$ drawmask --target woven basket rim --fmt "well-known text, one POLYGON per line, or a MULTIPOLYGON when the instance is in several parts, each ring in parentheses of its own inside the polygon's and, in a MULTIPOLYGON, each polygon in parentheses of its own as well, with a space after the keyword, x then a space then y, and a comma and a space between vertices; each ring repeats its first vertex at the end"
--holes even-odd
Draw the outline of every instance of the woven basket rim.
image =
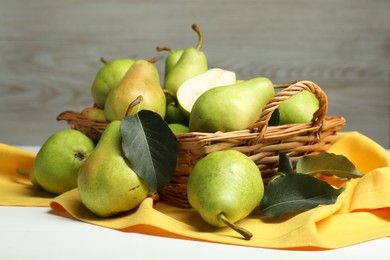
MULTIPOLYGON (((205 139, 218 140, 234 138, 249 139, 253 139, 258 142, 263 138, 268 128, 273 129, 290 129, 293 127, 308 127, 322 125, 323 121, 327 117, 328 106, 327 97, 323 90, 318 85, 311 81, 306 80, 304 81, 298 81, 290 84, 280 92, 276 93, 272 99, 267 104, 264 108, 258 120, 251 125, 246 129, 227 132, 220 132, 220 131, 212 133, 200 132, 194 132, 175 134, 178 137, 182 137, 189 138, 193 136, 200 139, 205 139), (313 114, 313 118, 311 122, 303 124, 293 124, 274 126, 268 126, 268 124, 272 114, 284 100, 303 91, 303 90, 307 90, 313 93, 319 101, 319 109, 313 114)), ((87 117, 79 112, 71 110, 61 112, 57 117, 57 121, 67 121, 72 126, 76 125, 83 127, 89 127, 100 133, 102 133, 109 123, 109 122, 94 120, 87 117)), ((314 128, 318 131, 322 130, 319 128, 314 128)))

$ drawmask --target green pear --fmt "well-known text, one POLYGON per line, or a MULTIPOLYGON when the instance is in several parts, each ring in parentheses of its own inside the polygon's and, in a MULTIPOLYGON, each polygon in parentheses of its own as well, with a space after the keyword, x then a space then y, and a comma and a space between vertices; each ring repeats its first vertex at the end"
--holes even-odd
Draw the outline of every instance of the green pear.
POLYGON ((303 90, 297 94, 292 96, 285 100, 280 104, 278 108, 280 117, 280 125, 288 124, 301 123, 306 123, 310 122, 313 118, 313 114, 319 109, 319 102, 313 93, 307 90, 303 90))
POLYGON ((177 50, 172 50, 171 48, 164 46, 158 46, 156 47, 157 51, 169 51, 170 53, 166 58, 165 63, 164 76, 166 76, 172 69, 177 63, 182 55, 184 51, 184 50, 181 49, 177 50))
POLYGON ((205 92, 210 89, 216 87, 228 85, 232 85, 236 83, 236 76, 235 72, 230 71, 219 68, 211 68, 205 72, 200 74, 185 81, 179 88, 176 95, 181 109, 182 109, 184 115, 185 115, 189 118, 193 105, 198 97, 205 92))
POLYGON ((78 177, 78 187, 81 200, 84 205, 92 212, 98 216, 103 217, 113 216, 119 213, 127 211, 136 207, 148 196, 149 190, 145 182, 132 170, 130 162, 124 157, 121 146, 120 121, 111 121, 104 131, 95 149, 84 163, 80 169, 78 177))
POLYGON ((104 108, 106 98, 110 90, 116 86, 126 73, 133 64, 135 60, 129 59, 116 59, 111 61, 107 61, 102 58, 101 60, 105 63, 103 67, 97 73, 93 82, 91 92, 95 105, 100 108, 104 108))
POLYGON ((93 120, 100 121, 106 121, 105 116, 104 110, 98 107, 86 107, 81 111, 81 115, 83 115, 88 118, 93 120))
POLYGON ((263 109, 269 101, 274 95, 273 83, 267 78, 261 77, 251 79, 233 85, 223 86, 212 88, 201 94, 195 102, 192 108, 189 121, 189 126, 190 132, 215 132, 220 131, 225 132, 245 129, 258 120, 261 114, 263 109))
POLYGON ((185 116, 182 110, 179 105, 179 103, 176 96, 172 93, 166 90, 163 91, 166 95, 166 101, 170 100, 166 107, 166 112, 164 120, 169 124, 172 123, 176 123, 186 125, 188 126, 188 122, 189 120, 187 116, 185 116))
POLYGON ((52 134, 44 143, 37 154, 32 168, 30 172, 30 179, 33 184, 38 186, 49 192, 56 194, 61 194, 77 187, 77 178, 79 169, 95 148, 94 142, 80 131, 72 129, 65 129, 52 134))
POLYGON ((107 121, 122 120, 125 116, 134 114, 143 109, 149 110, 158 113, 163 118, 165 117, 166 109, 166 99, 165 94, 160 84, 159 72, 153 62, 145 60, 137 60, 131 67, 115 88, 110 91, 107 97, 104 109, 105 115, 107 121), (128 109, 130 104, 140 96, 142 96, 142 102, 136 106, 128 113, 128 109))
POLYGON ((177 102, 173 101, 169 103, 166 108, 166 113, 165 118, 164 118, 167 123, 177 123, 185 125, 188 125, 188 118, 189 117, 185 116, 177 102))
POLYGON ((188 178, 187 191, 188 200, 190 204, 200 215, 206 222, 214 226, 219 227, 228 226, 243 234, 246 239, 250 239, 252 235, 246 231, 233 224, 248 216, 259 204, 264 194, 264 186, 260 170, 254 162, 246 155, 236 150, 223 150, 209 153, 195 164, 188 178))
POLYGON ((182 83, 188 79, 207 71, 208 67, 207 58, 205 54, 201 49, 203 41, 203 36, 202 32, 199 27, 194 24, 191 28, 198 33, 199 37, 198 45, 195 49, 193 47, 185 49, 174 67, 170 69, 165 77, 164 88, 176 95, 178 89, 182 83))
POLYGON ((168 124, 169 128, 171 129, 173 133, 188 133, 189 131, 189 130, 188 126, 182 124, 176 123, 170 123, 172 124, 168 124))

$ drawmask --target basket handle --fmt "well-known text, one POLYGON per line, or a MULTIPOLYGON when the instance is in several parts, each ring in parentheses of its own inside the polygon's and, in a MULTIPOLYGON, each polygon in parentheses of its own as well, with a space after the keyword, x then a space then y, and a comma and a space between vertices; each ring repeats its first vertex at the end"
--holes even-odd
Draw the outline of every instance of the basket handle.
POLYGON ((267 104, 264 108, 260 117, 257 121, 247 128, 259 133, 257 137, 252 141, 256 143, 263 139, 267 129, 269 121, 273 112, 278 108, 280 103, 294 95, 298 94, 304 90, 307 90, 311 92, 315 95, 319 102, 319 109, 313 114, 312 125, 316 126, 320 125, 323 121, 327 113, 328 109, 328 103, 326 94, 324 92, 318 85, 311 81, 305 80, 307 81, 300 81, 293 83, 281 91, 275 94, 275 95, 267 104))

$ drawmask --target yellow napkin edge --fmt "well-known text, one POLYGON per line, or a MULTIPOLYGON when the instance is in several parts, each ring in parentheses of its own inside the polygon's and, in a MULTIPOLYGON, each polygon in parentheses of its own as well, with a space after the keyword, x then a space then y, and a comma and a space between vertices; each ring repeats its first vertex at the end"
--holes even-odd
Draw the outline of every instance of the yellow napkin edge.
MULTIPOLYGON (((334 152, 339 154, 343 154, 348 157, 350 151, 351 145, 348 145, 348 143, 351 137, 363 139, 363 142, 360 142, 359 147, 363 147, 366 149, 368 145, 375 152, 376 158, 380 158, 381 164, 382 166, 386 165, 390 165, 390 158, 388 152, 382 147, 378 145, 370 139, 357 132, 339 132, 339 138, 337 142, 330 148, 329 152, 334 152), (349 149, 342 148, 346 143, 349 149)), ((132 227, 124 228, 121 229, 125 231, 130 231, 154 235, 174 237, 185 239, 187 237, 183 234, 179 234, 176 232, 170 232, 157 226, 146 229, 144 228, 150 225, 143 224, 139 224, 132 227)), ((0 145, 0 152, 3 150, 7 150, 10 152, 7 154, 18 154, 18 157, 22 157, 26 159, 30 162, 34 160, 35 154, 31 152, 23 150, 23 149, 6 145, 0 145)), ((200 240, 209 241, 206 239, 195 239, 195 237, 190 236, 189 239, 194 240, 200 240)), ((359 151, 354 143, 352 150, 359 151)), ((59 210, 61 209, 52 205, 53 210, 59 210)), ((232 242, 233 245, 238 243, 232 242)), ((314 248, 318 248, 318 246, 314 246, 314 248)), ((311 249, 311 246, 306 247, 311 249)))
POLYGON ((0 143, 0 153, 1 171, 14 172, 19 168, 25 170, 23 171, 29 172, 33 165, 36 155, 36 153, 26 150, 22 148, 2 143, 0 143))
POLYGON ((338 139, 326 152, 342 155, 348 158, 355 166, 359 171, 365 174, 369 172, 378 168, 386 167, 390 166, 390 154, 384 147, 380 145, 372 139, 356 131, 349 132, 341 132, 337 133, 338 139))

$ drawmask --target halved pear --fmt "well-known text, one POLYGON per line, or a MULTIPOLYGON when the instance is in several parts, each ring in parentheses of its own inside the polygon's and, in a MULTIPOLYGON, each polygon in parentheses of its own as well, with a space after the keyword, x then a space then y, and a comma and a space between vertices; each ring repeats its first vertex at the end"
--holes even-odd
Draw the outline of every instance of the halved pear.
POLYGON ((191 78, 185 81, 179 88, 176 95, 181 109, 186 116, 189 117, 192 107, 198 97, 205 92, 210 89, 216 87, 235 84, 236 82, 236 73, 232 71, 226 70, 219 68, 212 68, 197 76, 191 78))

